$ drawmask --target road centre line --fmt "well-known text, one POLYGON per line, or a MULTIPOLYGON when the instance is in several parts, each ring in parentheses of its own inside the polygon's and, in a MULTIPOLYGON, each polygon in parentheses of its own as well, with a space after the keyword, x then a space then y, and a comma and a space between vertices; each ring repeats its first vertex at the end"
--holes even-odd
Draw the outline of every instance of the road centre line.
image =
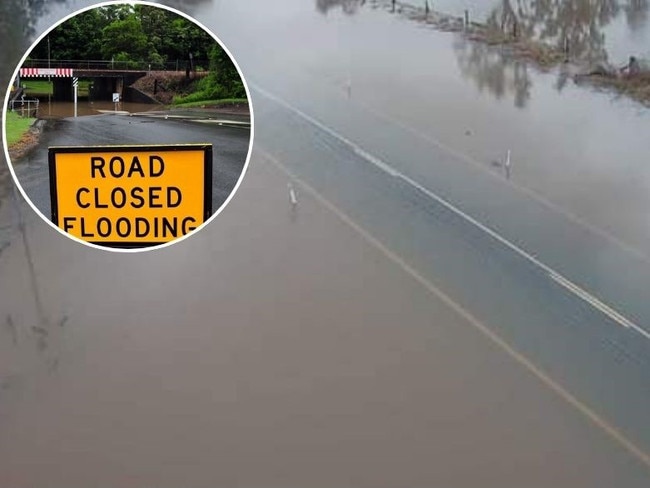
POLYGON ((469 215, 454 205, 396 169, 329 127, 285 101, 254 84, 250 83, 251 87, 267 98, 281 105, 347 146, 355 153, 392 177, 400 179, 412 187, 423 193, 466 221, 473 225, 544 272, 552 279, 570 292, 595 308, 616 323, 624 327, 635 331, 645 338, 650 340, 650 332, 635 323, 585 290, 507 239, 469 215))
POLYGON ((554 272, 549 273, 549 277, 600 311, 619 323, 621 325, 627 328, 631 328, 648 339, 650 339, 650 333, 644 329, 637 326, 611 308, 583 290, 562 276, 554 272))
POLYGON ((299 185, 316 200, 356 232, 371 245, 377 249, 423 286, 446 305, 500 348, 516 362, 521 365, 551 390, 582 414, 647 467, 650 468, 650 455, 631 441, 622 433, 558 383, 526 357, 515 349, 500 336, 439 288, 425 278, 402 258, 388 248, 355 222, 341 210, 293 173, 277 159, 266 151, 256 146, 253 150, 260 153, 262 157, 276 167, 299 185))

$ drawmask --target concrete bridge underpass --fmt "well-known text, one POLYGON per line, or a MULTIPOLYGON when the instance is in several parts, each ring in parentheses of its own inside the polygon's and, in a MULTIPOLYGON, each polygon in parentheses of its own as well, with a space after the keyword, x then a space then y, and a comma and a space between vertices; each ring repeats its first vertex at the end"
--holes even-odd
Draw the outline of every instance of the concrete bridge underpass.
POLYGON ((67 68, 21 68, 19 75, 20 79, 31 78, 51 78, 53 85, 53 92, 52 101, 73 101, 74 92, 73 83, 74 78, 91 81, 89 95, 90 99, 111 101, 114 93, 120 93, 120 99, 127 101, 139 101, 137 100, 130 100, 136 96, 128 87, 138 79, 146 75, 147 70, 130 70, 83 68, 79 69, 67 68))

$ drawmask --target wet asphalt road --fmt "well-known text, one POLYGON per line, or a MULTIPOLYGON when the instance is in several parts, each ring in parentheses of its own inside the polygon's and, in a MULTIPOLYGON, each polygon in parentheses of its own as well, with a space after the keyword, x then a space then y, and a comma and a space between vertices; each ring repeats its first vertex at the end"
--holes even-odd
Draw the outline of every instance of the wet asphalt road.
MULTIPOLYGON (((384 144, 373 144, 370 154, 360 153, 332 135, 295 112, 257 92, 255 99, 260 130, 256 134, 257 144, 282 161, 297 175, 306 180, 359 224, 474 314, 484 320, 502 337, 568 389, 615 424, 646 451, 650 450, 650 424, 646 421, 650 407, 650 340, 638 331, 625 327, 558 283, 545 271, 418 189, 378 167, 373 155, 381 154, 384 162, 403 170, 408 161, 417 158, 436 166, 436 179, 417 178, 433 191, 452 183, 464 169, 460 164, 445 166, 451 156, 428 146, 426 156, 412 143, 410 151, 386 159, 391 150, 390 131, 382 130, 384 144)), ((649 265, 601 236, 590 233, 551 209, 519 194, 517 190, 489 175, 482 181, 480 172, 455 189, 464 198, 451 200, 494 228, 503 236, 532 254, 545 264, 552 263, 564 276, 589 290, 598 289, 599 297, 607 304, 615 303, 618 312, 635 319, 646 332, 650 323, 646 293, 650 286, 649 265), (479 185, 494 185, 491 193, 479 185)))
POLYGON ((241 175, 249 149, 250 133, 249 128, 237 128, 189 122, 184 120, 107 114, 51 121, 44 132, 37 148, 22 160, 15 162, 14 167, 23 188, 36 206, 46 217, 50 217, 49 179, 47 157, 49 146, 85 146, 119 144, 160 144, 213 143, 213 184, 212 207, 214 213, 220 208, 232 191, 241 175))

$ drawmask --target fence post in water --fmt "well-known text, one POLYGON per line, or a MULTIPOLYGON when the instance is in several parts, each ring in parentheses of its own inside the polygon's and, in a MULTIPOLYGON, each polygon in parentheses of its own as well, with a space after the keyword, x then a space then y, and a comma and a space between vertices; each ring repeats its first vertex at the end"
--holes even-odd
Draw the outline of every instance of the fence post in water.
POLYGON ((469 12, 466 8, 464 12, 465 22, 465 29, 469 28, 469 12))
POLYGON ((513 36, 516 40, 518 36, 518 26, 517 19, 514 19, 513 22, 513 36))
POLYGON ((425 0, 425 14, 428 18, 428 15, 430 11, 428 0, 425 0))
POLYGON ((396 4, 396 0, 392 0, 392 10, 393 14, 395 12, 396 4))
POLYGON ((564 46, 563 46, 565 57, 565 62, 568 62, 569 60, 569 53, 570 47, 568 36, 565 36, 564 41, 564 46))

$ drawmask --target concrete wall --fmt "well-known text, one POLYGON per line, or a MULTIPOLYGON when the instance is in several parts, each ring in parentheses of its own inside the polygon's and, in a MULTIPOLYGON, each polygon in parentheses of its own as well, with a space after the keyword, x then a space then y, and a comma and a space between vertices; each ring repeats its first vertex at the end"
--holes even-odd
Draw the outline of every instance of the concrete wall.
POLYGON ((125 88, 124 93, 124 101, 131 102, 142 103, 161 104, 159 102, 137 89, 129 86, 125 88))

